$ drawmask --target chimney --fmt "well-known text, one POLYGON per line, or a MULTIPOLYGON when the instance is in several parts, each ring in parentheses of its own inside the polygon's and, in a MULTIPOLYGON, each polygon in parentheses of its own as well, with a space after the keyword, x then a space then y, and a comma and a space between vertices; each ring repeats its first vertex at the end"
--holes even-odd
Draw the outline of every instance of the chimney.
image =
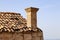
POLYGON ((26 8, 25 10, 27 13, 27 27, 29 27, 33 29, 36 29, 37 27, 37 11, 40 9, 33 7, 29 7, 31 8, 26 8))

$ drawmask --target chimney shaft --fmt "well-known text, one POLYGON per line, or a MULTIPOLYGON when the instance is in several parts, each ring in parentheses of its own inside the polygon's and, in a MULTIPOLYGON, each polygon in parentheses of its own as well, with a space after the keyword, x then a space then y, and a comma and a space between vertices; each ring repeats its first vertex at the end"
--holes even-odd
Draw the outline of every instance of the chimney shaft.
POLYGON ((33 29, 37 28, 37 14, 38 8, 30 7, 31 8, 26 8, 25 10, 27 13, 27 27, 31 27, 33 29))

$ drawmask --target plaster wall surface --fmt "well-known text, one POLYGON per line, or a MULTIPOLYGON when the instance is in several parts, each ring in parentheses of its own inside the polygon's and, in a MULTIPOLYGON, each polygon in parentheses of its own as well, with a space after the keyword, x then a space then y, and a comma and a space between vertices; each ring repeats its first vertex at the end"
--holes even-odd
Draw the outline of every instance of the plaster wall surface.
POLYGON ((1 33, 0 34, 0 40, 43 40, 43 37, 42 32, 28 32, 22 33, 18 32, 12 33, 7 32, 3 32, 1 33))

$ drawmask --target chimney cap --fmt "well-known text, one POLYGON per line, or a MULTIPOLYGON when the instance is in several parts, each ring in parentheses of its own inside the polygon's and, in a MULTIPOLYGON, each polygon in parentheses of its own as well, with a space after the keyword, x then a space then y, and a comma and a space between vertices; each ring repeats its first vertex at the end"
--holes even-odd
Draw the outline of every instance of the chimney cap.
POLYGON ((24 9, 28 12, 36 12, 40 9, 35 7, 34 7, 31 7, 24 9))

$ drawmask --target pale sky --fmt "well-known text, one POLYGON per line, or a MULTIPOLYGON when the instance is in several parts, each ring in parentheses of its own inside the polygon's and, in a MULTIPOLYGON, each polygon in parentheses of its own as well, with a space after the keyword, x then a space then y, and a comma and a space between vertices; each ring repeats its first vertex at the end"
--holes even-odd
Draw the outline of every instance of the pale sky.
POLYGON ((39 8, 39 11, 37 13, 37 19, 38 27, 43 30, 43 33, 44 39, 60 39, 60 0, 0 0, 0 12, 17 12, 21 14, 22 16, 26 18, 26 13, 24 9, 28 7, 35 7, 39 8))

